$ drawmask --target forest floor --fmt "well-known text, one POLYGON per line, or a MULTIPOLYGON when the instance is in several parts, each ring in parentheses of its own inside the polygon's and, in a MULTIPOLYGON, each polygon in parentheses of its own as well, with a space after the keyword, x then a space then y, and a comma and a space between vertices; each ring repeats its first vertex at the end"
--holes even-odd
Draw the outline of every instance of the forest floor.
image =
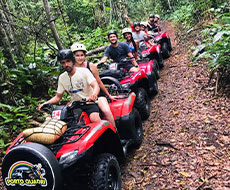
MULTIPOLYGON (((137 150, 128 155, 128 159, 122 167, 122 190, 222 190, 230 190, 230 116, 229 118, 230 103, 229 99, 224 95, 220 96, 214 96, 213 89, 208 84, 209 74, 206 64, 194 63, 190 60, 187 47, 188 42, 194 43, 194 39, 188 39, 186 44, 182 44, 174 28, 170 23, 165 23, 163 28, 169 32, 173 47, 170 58, 165 61, 165 66, 161 72, 161 76, 158 81, 159 89, 159 93, 151 102, 151 114, 148 120, 143 123, 144 133, 144 139, 141 147, 137 150)), ((2 180, 0 177, 0 182, 3 190, 2 180)))
POLYGON ((170 23, 165 23, 164 29, 169 32, 173 47, 170 58, 165 61, 165 66, 161 72, 161 76, 158 81, 159 89, 159 93, 151 102, 151 114, 148 120, 144 122, 143 126, 144 130, 144 139, 141 147, 137 150, 129 155, 128 160, 122 168, 122 174, 123 190, 207 190, 230 190, 230 119, 229 115, 230 107, 230 100, 224 95, 218 96, 214 96, 214 89, 208 86, 209 74, 206 64, 202 63, 194 63, 190 60, 188 52, 188 44, 192 45, 196 39, 187 39, 186 43, 182 44, 178 37, 174 28, 170 23))

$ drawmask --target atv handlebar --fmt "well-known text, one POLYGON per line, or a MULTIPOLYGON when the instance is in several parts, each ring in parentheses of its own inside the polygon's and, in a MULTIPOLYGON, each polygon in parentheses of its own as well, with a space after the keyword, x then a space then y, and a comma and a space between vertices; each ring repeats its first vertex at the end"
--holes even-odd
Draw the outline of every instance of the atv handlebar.
POLYGON ((52 113, 53 109, 54 111, 54 106, 51 104, 45 104, 41 107, 41 111, 47 112, 48 113, 52 113))
POLYGON ((104 67, 109 68, 110 63, 109 65, 109 63, 104 63, 102 62, 97 64, 97 68, 99 68, 99 69, 104 67))
POLYGON ((92 104, 97 104, 98 102, 99 101, 91 102, 86 101, 86 99, 81 99, 83 100, 78 100, 71 103, 73 104, 69 104, 71 105, 67 107, 67 110, 70 110, 78 107, 81 106, 92 104))

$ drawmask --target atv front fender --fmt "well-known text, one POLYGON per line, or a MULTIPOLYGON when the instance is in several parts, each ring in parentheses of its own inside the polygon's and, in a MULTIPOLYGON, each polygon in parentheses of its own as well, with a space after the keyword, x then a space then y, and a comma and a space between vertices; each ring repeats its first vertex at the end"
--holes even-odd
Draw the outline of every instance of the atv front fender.
POLYGON ((78 155, 81 154, 92 146, 93 146, 94 142, 108 129, 112 130, 114 134, 115 133, 116 135, 116 130, 114 126, 112 124, 105 120, 103 120, 99 123, 91 123, 88 125, 89 129, 86 134, 83 135, 80 139, 75 142, 68 143, 69 142, 72 140, 76 139, 78 135, 77 136, 78 131, 74 134, 66 144, 63 145, 61 149, 57 152, 56 157, 58 158, 62 155, 70 152, 76 150, 78 150, 78 155))

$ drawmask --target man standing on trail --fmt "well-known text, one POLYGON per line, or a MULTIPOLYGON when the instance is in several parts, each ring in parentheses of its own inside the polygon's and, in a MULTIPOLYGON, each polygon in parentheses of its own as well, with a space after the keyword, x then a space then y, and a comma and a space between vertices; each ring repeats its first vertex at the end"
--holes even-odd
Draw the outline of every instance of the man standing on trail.
POLYGON ((130 57, 131 61, 130 62, 126 62, 125 65, 122 65, 123 68, 127 70, 125 71, 132 72, 136 72, 140 69, 138 64, 132 54, 132 53, 127 44, 120 42, 117 41, 118 37, 116 31, 112 30, 108 33, 108 38, 111 44, 107 47, 105 51, 104 56, 99 62, 98 64, 103 63, 105 63, 109 57, 113 59, 113 61, 118 63, 118 67, 119 65, 119 63, 125 58, 130 57))
MULTIPOLYGON (((65 91, 69 93, 71 97, 71 102, 78 100, 86 99, 87 101, 91 101, 93 102, 97 100, 97 96, 99 93, 100 89, 96 80, 93 76, 91 72, 86 68, 78 68, 74 66, 75 62, 74 56, 73 52, 69 49, 63 49, 65 50, 60 50, 58 54, 57 59, 62 65, 62 66, 65 70, 65 72, 60 75, 58 81, 58 86, 56 95, 52 98, 44 103, 38 106, 38 110, 40 111, 44 104, 55 104, 59 102, 62 98, 65 91)), ((81 107, 83 111, 87 113, 89 117, 91 122, 100 122, 101 120, 99 116, 99 110, 97 105, 95 104, 88 104, 81 107)))

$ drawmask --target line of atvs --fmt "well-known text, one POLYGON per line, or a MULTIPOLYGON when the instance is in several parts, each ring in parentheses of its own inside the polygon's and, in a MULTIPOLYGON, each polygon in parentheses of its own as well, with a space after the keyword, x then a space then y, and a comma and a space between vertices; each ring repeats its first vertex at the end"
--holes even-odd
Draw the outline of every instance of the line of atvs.
POLYGON ((120 63, 105 64, 97 66, 102 69, 100 76, 107 89, 112 95, 116 97, 116 100, 109 103, 112 112, 116 123, 116 127, 104 119, 101 123, 91 123, 87 114, 80 109, 81 105, 90 103, 83 100, 74 102, 69 106, 59 106, 45 105, 42 109, 50 113, 51 118, 47 119, 42 126, 21 132, 8 148, 2 164, 2 178, 7 189, 51 190, 72 189, 115 190, 121 190, 121 179, 120 164, 125 161, 129 148, 137 148, 141 145, 143 138, 143 134, 142 121, 148 118, 150 114, 150 98, 154 96, 158 93, 158 89, 157 80, 160 76, 160 68, 164 67, 163 58, 169 57, 172 49, 170 39, 167 32, 154 36, 155 45, 147 49, 141 50, 141 59, 139 61, 140 70, 135 73, 126 73, 122 67, 129 59, 123 59, 120 63))

